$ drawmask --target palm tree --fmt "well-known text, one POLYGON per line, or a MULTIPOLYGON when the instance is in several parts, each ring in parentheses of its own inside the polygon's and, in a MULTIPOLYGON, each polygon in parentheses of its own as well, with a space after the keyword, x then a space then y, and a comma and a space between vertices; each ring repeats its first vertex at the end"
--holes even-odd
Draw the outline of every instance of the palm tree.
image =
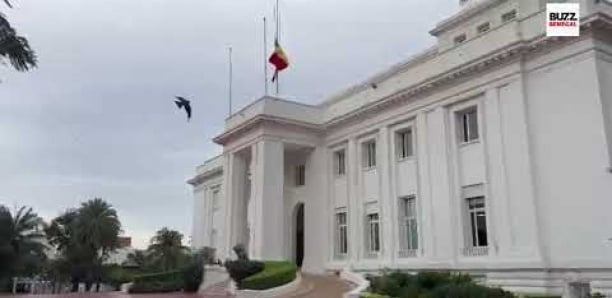
POLYGON ((52 244, 61 252, 63 261, 69 264, 70 272, 64 273, 71 276, 74 290, 78 289, 78 283, 84 279, 88 291, 93 282, 97 280, 97 290, 102 272, 102 265, 110 253, 118 247, 118 236, 121 230, 121 225, 116 211, 110 204, 99 198, 82 203, 79 209, 69 210, 60 216, 54 219, 46 229, 47 236, 52 244))
POLYGON ((40 271, 46 258, 44 240, 44 235, 41 231, 42 223, 42 219, 34 212, 32 208, 22 207, 18 209, 16 213, 12 214, 10 210, 4 206, 0 206, 0 265, 0 276, 21 275, 31 275, 40 271))
POLYGON ((165 227, 156 232, 155 236, 151 239, 151 243, 147 249, 151 257, 156 263, 160 265, 163 270, 168 270, 177 268, 186 255, 187 248, 182 245, 182 241, 183 235, 179 232, 165 227))
POLYGON ((118 246, 118 236, 121 230, 121 225, 116 210, 109 204, 100 198, 96 198, 82 204, 79 210, 79 215, 76 222, 78 230, 78 241, 82 244, 91 247, 100 253, 100 260, 103 261, 111 251, 115 250, 118 246))
MULTIPOLYGON (((17 35, 16 31, 10 24, 4 15, 0 12, 0 63, 3 60, 8 60, 11 65, 18 71, 25 71, 29 70, 37 65, 37 58, 35 53, 30 46, 27 39, 21 36, 17 35)), ((12 7, 9 0, 4 0, 4 3, 10 8, 12 7)))

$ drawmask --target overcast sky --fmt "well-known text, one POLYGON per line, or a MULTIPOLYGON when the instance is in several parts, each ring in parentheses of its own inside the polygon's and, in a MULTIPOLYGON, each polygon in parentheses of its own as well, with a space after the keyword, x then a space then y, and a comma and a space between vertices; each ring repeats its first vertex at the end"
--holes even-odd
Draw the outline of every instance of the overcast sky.
MULTIPOLYGON (((15 8, 10 10, 0 4, 0 11, 6 14, 19 33, 27 37, 39 56, 39 68, 27 73, 18 73, 0 64, 0 204, 32 206, 46 221, 88 199, 100 197, 110 202, 118 211, 126 235, 132 236, 136 246, 145 247, 154 231, 164 226, 180 230, 188 239, 191 232, 193 198, 186 180, 194 175, 195 166, 222 152, 210 139, 221 132, 227 111, 227 46, 234 47, 234 101, 237 109, 263 95, 262 16, 272 16, 273 0, 12 0, 15 8), (173 95, 182 95, 192 100, 194 115, 190 124, 172 102, 173 95)), ((306 103, 319 103, 329 96, 432 45, 435 41, 427 33, 438 21, 458 10, 458 0, 281 0, 283 19, 282 43, 291 61, 291 66, 282 76, 282 95, 306 103)))

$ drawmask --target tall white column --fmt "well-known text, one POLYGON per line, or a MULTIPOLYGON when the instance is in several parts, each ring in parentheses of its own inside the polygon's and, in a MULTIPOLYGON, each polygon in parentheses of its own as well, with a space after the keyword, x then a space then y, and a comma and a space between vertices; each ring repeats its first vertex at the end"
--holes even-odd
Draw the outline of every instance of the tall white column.
POLYGON ((254 223, 252 228, 255 237, 251 241, 252 258, 268 260, 281 260, 286 259, 284 246, 285 228, 287 226, 284 220, 284 144, 279 141, 263 139, 257 143, 255 170, 253 174, 254 178, 253 197, 254 223))
POLYGON ((219 231, 223 236, 223 243, 217 255, 226 259, 232 257, 231 243, 232 239, 232 207, 233 203, 232 196, 232 176, 233 154, 228 152, 224 154, 223 191, 223 198, 221 206, 225 221, 224 220, 223 231, 219 231))
POLYGON ((380 217, 382 222, 382 226, 380 238, 382 242, 382 256, 383 262, 389 265, 391 264, 394 247, 393 242, 395 234, 393 231, 393 218, 395 214, 392 210, 392 200, 396 198, 391 198, 390 177, 391 161, 393 157, 391 150, 391 140, 389 128, 385 126, 380 129, 379 134, 379 149, 377 154, 379 162, 378 167, 379 172, 380 194, 379 200, 381 211, 380 217))
POLYGON ((348 250, 350 263, 353 265, 360 259, 361 250, 359 249, 363 247, 361 228, 360 229, 361 215, 361 205, 358 192, 358 172, 360 169, 360 160, 358 154, 357 141, 352 137, 348 142, 348 156, 346 160, 348 175, 347 179, 348 187, 348 229, 349 233, 348 250))

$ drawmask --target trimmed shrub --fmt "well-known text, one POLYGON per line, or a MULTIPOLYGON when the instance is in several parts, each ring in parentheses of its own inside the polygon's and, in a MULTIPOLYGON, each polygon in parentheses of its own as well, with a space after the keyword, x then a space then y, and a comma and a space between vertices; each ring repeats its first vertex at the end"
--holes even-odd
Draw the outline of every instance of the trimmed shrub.
POLYGON ((296 277, 297 267, 293 262, 279 261, 269 261, 264 263, 265 265, 262 271, 243 280, 243 289, 260 290, 264 290, 280 286, 292 282, 296 277))
POLYGON ((246 250, 242 244, 238 244, 233 247, 235 253, 238 258, 237 260, 227 260, 224 265, 228 272, 231 278, 235 281, 238 288, 241 289, 243 288, 243 280, 248 277, 260 272, 264 269, 264 263, 257 261, 251 261, 248 256, 246 250))
POLYGON ((184 288, 185 292, 197 292, 204 278, 204 263, 205 253, 202 251, 195 255, 187 266, 183 270, 183 280, 184 288))
POLYGON ((133 284, 129 291, 131 293, 162 293, 178 291, 184 288, 183 273, 182 269, 164 272, 140 275, 134 277, 133 284))
POLYGON ((392 297, 407 298, 507 298, 514 297, 512 293, 501 290, 502 289, 489 288, 476 284, 469 275, 461 274, 452 274, 445 272, 421 272, 415 275, 399 272, 401 271, 394 271, 392 272, 383 272, 383 276, 372 276, 368 277, 371 283, 370 288, 371 292, 392 297))
POLYGON ((228 261, 225 262, 225 266, 230 276, 236 283, 238 288, 243 288, 243 280, 250 276, 254 275, 264 270, 264 266, 265 266, 263 262, 247 260, 243 259, 238 259, 240 260, 228 261))

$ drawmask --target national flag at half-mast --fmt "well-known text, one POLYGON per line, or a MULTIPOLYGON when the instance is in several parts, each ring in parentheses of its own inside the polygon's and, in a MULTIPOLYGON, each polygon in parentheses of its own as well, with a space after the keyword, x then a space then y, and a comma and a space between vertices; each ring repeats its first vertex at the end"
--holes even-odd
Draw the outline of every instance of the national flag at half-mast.
POLYGON ((289 66, 289 62, 288 58, 286 54, 280 45, 277 38, 276 38, 275 43, 275 48, 268 61, 275 67, 275 72, 272 78, 272 82, 276 81, 278 77, 279 72, 284 70, 285 69, 289 66))

